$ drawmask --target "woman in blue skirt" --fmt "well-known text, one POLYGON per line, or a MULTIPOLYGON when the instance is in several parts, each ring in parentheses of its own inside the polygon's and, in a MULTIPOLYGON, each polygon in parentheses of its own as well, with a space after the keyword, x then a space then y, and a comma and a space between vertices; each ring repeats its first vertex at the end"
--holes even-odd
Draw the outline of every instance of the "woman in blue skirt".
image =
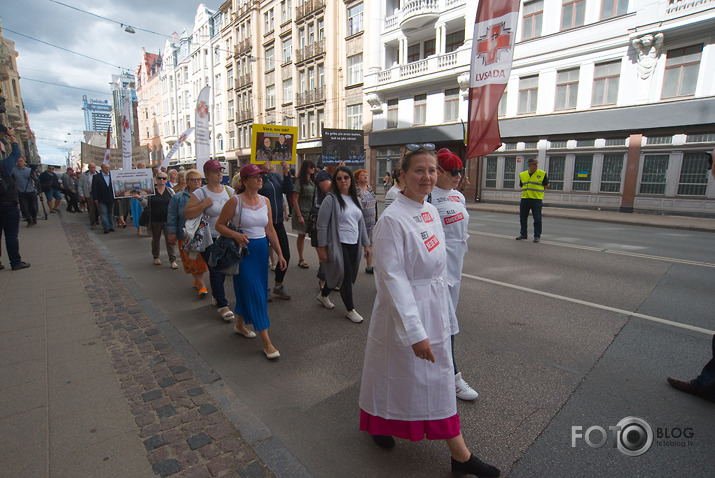
POLYGON ((254 164, 248 164, 241 169, 240 176, 242 185, 238 195, 234 196, 225 204, 217 221, 215 229, 221 235, 232 238, 241 246, 247 246, 249 251, 241 263, 239 275, 234 276, 234 289, 237 301, 235 332, 248 338, 254 338, 257 334, 247 328, 245 324, 252 324, 255 331, 261 336, 264 352, 268 359, 277 359, 281 354, 272 344, 268 334, 269 321, 267 309, 268 270, 266 266, 268 259, 268 242, 273 247, 278 257, 278 267, 283 271, 287 266, 273 224, 269 200, 257 193, 262 187, 261 170, 254 164), (241 233, 231 230, 228 226, 229 220, 242 229, 241 233))

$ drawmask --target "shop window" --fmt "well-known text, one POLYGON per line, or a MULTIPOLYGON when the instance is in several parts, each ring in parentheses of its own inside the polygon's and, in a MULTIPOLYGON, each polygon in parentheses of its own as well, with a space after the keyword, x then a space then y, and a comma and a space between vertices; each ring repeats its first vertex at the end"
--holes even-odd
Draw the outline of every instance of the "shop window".
POLYGON ((654 154, 652 155, 645 155, 643 163, 639 190, 640 194, 649 194, 660 195, 665 194, 666 176, 669 160, 669 154, 654 154))

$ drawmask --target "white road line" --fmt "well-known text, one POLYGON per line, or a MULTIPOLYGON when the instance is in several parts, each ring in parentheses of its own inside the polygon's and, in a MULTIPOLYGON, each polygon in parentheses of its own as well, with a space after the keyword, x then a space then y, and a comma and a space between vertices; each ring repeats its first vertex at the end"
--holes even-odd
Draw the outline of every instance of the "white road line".
MULTIPOLYGON (((715 263, 696 261, 644 254, 632 252, 613 249, 605 249, 597 247, 580 245, 567 243, 541 240, 541 244, 545 244, 577 249, 634 257, 668 262, 706 267, 715 268, 715 263)), ((479 235, 498 238, 511 238, 511 236, 504 235, 479 231, 473 231, 468 231, 470 235, 479 235)))
POLYGON ((514 289, 522 291, 569 302, 585 306, 629 316, 637 317, 654 322, 660 323, 705 334, 709 336, 713 336, 713 331, 695 326, 680 323, 648 315, 599 304, 541 291, 530 288, 495 280, 463 273, 461 276, 474 280, 514 289))

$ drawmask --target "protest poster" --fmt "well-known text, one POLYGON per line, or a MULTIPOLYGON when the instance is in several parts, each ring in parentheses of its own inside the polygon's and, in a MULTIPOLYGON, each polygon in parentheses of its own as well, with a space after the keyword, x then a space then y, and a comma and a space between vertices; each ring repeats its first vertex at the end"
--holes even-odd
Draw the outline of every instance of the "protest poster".
POLYGON ((322 160, 323 166, 337 166, 341 161, 347 165, 356 166, 363 166, 365 161, 364 134, 363 130, 329 129, 323 129, 322 144, 322 160))
POLYGON ((149 196, 154 195, 154 182, 151 168, 144 169, 110 170, 110 175, 115 199, 131 197, 135 191, 142 196, 149 196))
POLYGON ((292 126, 272 125, 252 124, 252 131, 251 156, 251 163, 261 164, 266 161, 277 162, 285 161, 291 164, 295 164, 296 160, 297 134, 299 128, 292 126))

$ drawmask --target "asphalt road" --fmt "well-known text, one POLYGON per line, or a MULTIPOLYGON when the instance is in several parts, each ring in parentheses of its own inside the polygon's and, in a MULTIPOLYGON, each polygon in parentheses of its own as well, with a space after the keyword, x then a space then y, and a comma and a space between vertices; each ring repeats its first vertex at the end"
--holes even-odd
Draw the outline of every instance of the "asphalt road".
MULTIPOLYGON (((715 405, 677 391, 666 385, 666 375, 692 379, 710 356, 711 331, 715 328, 711 287, 715 273, 715 255, 710 254, 713 234, 559 219, 546 220, 541 244, 513 239, 518 233, 518 220, 514 215, 473 212, 459 310, 461 332, 456 341, 456 361, 466 380, 481 394, 477 401, 458 403, 464 437, 474 453, 501 468, 503 476, 526 477, 619 476, 711 476, 715 463, 715 405), (648 421, 655 435, 670 435, 689 429, 690 439, 657 439, 646 453, 631 458, 616 449, 609 428, 630 415, 648 421), (606 445, 593 449, 581 438, 571 447, 573 426, 604 428, 608 432, 606 445)), ((208 298, 200 302, 192 288, 190 277, 170 269, 164 250, 162 267, 152 265, 149 237, 137 238, 130 227, 113 234, 96 236, 227 385, 313 475, 319 477, 449 477, 449 456, 444 442, 402 442, 390 453, 377 448, 367 435, 358 431, 358 397, 366 334, 375 293, 374 277, 361 272, 355 288, 356 308, 367 320, 359 325, 347 320, 337 291, 331 297, 337 308, 328 312, 317 302, 316 255, 312 249, 305 254, 311 269, 298 269, 295 248, 285 285, 293 297, 289 302, 276 299, 268 305, 271 337, 283 356, 275 363, 264 358, 260 342, 232 334, 232 326, 219 319, 208 298)), ((230 280, 226 282, 231 304, 235 303, 230 280)), ((592 442, 600 440, 597 431, 589 436, 592 442)))

